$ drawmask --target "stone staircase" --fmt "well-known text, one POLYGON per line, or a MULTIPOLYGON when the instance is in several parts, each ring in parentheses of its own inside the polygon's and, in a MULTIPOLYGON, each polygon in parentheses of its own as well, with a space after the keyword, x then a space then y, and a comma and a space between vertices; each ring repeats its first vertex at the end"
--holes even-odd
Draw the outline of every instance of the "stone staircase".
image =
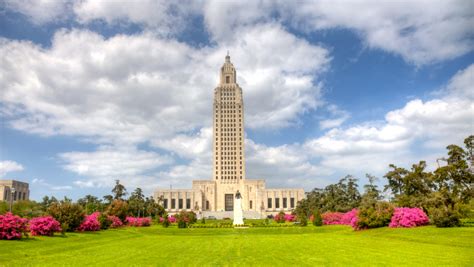
MULTIPOLYGON (((219 219, 228 218, 233 219, 233 211, 203 211, 201 216, 198 215, 199 219, 203 217, 207 219, 210 216, 217 218, 215 219, 219 219)), ((243 215, 244 219, 259 219, 264 218, 259 212, 255 211, 243 211, 243 215)))

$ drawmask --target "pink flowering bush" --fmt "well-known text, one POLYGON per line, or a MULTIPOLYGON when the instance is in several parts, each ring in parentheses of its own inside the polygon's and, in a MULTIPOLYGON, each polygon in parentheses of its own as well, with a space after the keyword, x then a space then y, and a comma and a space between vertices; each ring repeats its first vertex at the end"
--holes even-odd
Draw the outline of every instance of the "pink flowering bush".
POLYGON ((110 227, 113 228, 117 228, 123 226, 123 222, 116 216, 113 215, 109 216, 107 218, 111 223, 110 227))
POLYGON ((345 213, 337 212, 326 212, 321 215, 323 220, 323 224, 326 225, 336 225, 343 224, 342 222, 342 218, 344 214, 345 213))
POLYGON ((29 220, 13 215, 14 214, 8 212, 4 215, 0 215, 0 239, 5 239, 9 240, 16 239, 21 239, 22 235, 27 233, 27 221, 29 220))
MULTIPOLYGON (((176 217, 172 216, 170 216, 169 215, 168 220, 170 223, 175 223, 177 221, 176 217)), ((163 217, 160 217, 160 223, 163 223, 164 219, 163 217)))
POLYGON ((150 226, 151 224, 151 218, 145 217, 146 218, 132 217, 127 217, 126 220, 127 224, 130 226, 140 227, 145 226, 150 226))
POLYGON ((60 223, 52 217, 50 216, 47 216, 43 217, 38 217, 34 218, 29 221, 29 225, 30 231, 33 236, 39 236, 37 235, 46 236, 52 236, 56 232, 61 232, 62 230, 60 226, 60 223))
POLYGON ((344 213, 341 219, 341 224, 346 225, 351 225, 355 222, 353 221, 357 221, 357 216, 358 210, 356 209, 352 209, 351 211, 344 213))
POLYGON ((98 217, 100 216, 100 212, 95 212, 91 214, 86 216, 84 220, 77 230, 81 231, 98 231, 102 228, 101 227, 98 217))
POLYGON ((292 214, 285 214, 284 216, 284 220, 287 222, 294 222, 296 220, 296 216, 292 214))
POLYGON ((419 208, 405 208, 395 208, 389 227, 414 227, 428 224, 429 220, 428 216, 419 208))

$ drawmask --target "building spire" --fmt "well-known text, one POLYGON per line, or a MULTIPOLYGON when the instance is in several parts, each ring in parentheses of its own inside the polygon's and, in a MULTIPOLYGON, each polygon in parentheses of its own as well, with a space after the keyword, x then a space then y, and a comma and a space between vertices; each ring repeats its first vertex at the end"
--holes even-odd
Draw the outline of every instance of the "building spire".
POLYGON ((227 50, 227 54, 225 58, 225 61, 226 63, 230 63, 230 59, 229 50, 227 50))

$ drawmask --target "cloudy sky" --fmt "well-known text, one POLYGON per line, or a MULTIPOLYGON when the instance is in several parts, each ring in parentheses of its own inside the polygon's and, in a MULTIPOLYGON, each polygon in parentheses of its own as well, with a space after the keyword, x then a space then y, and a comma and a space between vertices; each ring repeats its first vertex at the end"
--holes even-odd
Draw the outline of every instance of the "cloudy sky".
POLYGON ((374 1, 178 1, 108 1, 86 0, 81 1, 1 0, 0 8, 0 177, 30 182, 31 198, 38 199, 45 195, 68 196, 75 199, 86 194, 101 196, 109 193, 115 179, 120 179, 130 191, 139 186, 149 194, 157 187, 189 188, 193 179, 211 178, 212 98, 218 79, 218 72, 228 50, 237 69, 237 79, 244 92, 247 178, 266 178, 267 187, 323 187, 350 173, 365 182, 365 172, 382 178, 390 163, 406 167, 422 159, 434 168, 436 159, 445 155, 445 147, 450 144, 462 144, 463 139, 474 132, 474 5, 472 1, 391 1, 379 5, 374 1))

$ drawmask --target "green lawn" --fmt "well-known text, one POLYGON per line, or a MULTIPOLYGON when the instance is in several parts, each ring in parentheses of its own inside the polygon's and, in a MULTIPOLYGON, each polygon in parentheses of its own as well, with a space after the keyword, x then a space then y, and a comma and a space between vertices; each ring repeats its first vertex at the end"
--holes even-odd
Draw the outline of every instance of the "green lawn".
POLYGON ((37 237, 15 241, 0 241, 0 265, 20 266, 31 265, 46 265, 50 266, 65 265, 172 265, 176 266, 191 265, 199 266, 206 265, 256 265, 260 266, 281 265, 301 266, 306 265, 360 265, 437 266, 441 265, 474 266, 474 228, 453 228, 441 229, 429 226, 410 229, 398 229, 384 228, 354 232, 350 227, 342 226, 234 229, 191 229, 163 228, 159 226, 141 228, 127 228, 90 233, 70 233, 63 237, 59 235, 54 237, 37 237))

